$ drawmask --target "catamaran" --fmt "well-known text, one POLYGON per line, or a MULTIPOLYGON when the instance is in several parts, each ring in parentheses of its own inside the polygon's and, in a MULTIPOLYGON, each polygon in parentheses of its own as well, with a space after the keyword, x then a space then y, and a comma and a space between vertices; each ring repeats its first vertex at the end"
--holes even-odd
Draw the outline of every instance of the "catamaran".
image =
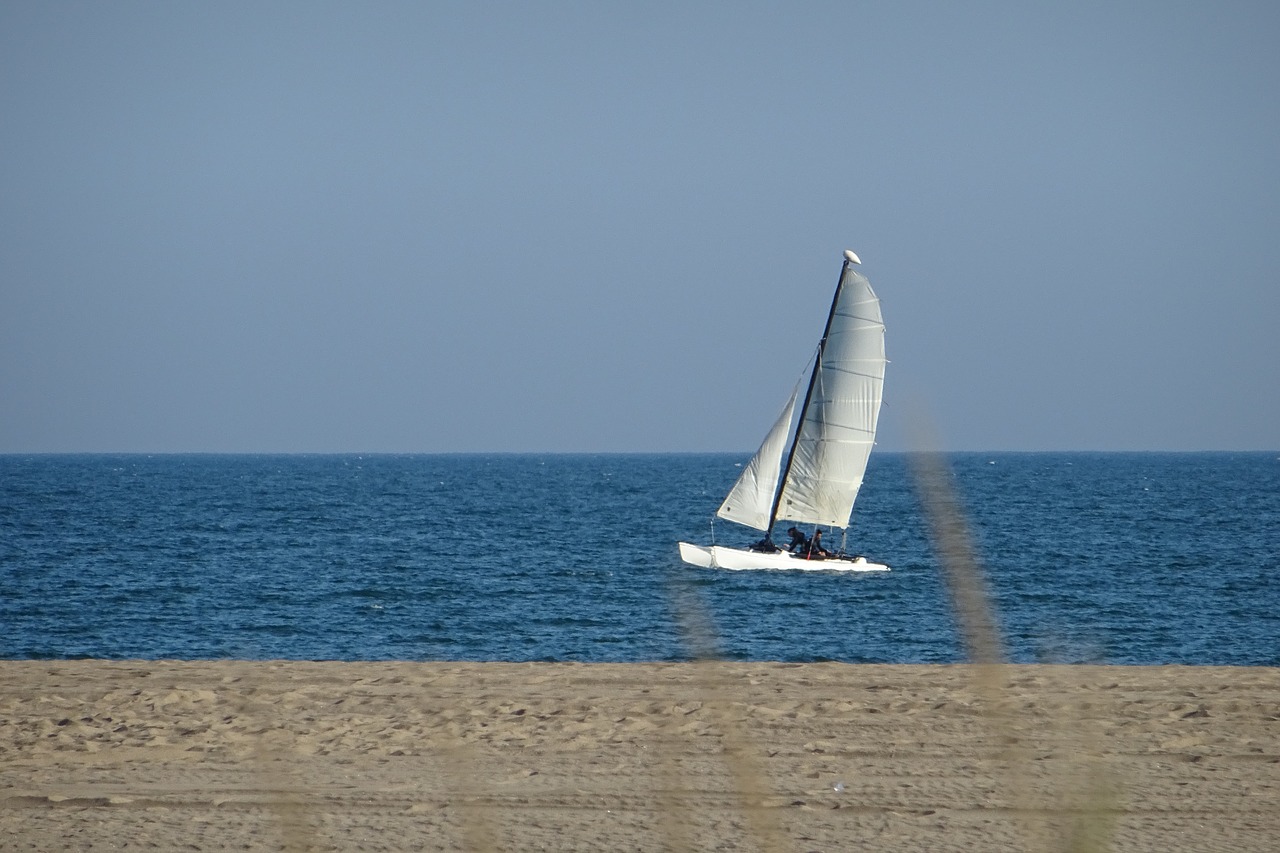
POLYGON ((779 547, 772 542, 772 529, 780 519, 813 526, 815 535, 824 527, 847 530, 873 444, 881 405, 885 364, 884 326, 879 301, 866 278, 853 268, 862 262, 852 251, 846 251, 826 325, 807 373, 808 381, 797 419, 796 405, 805 375, 797 384, 777 421, 716 512, 719 517, 766 533, 763 539, 746 548, 678 543, 682 560, 695 566, 735 570, 768 569, 835 571, 887 571, 890 567, 844 552, 843 547, 833 552, 808 546, 819 536, 804 537, 807 543, 798 543, 804 532, 793 527, 794 550, 779 547))

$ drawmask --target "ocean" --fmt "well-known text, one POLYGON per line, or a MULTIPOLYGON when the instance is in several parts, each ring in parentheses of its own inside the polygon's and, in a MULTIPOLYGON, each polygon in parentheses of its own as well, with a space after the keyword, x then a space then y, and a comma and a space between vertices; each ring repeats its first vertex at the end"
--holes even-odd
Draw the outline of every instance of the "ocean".
MULTIPOLYGON (((856 507, 847 547, 893 568, 886 574, 727 572, 684 566, 677 557, 677 540, 745 545, 759 535, 711 516, 749 454, 485 455, 0 455, 0 658, 601 661, 683 661, 708 640, 720 657, 741 660, 943 663, 966 659, 943 572, 932 546, 906 454, 876 453, 856 507)), ((964 453, 947 455, 950 474, 980 563, 1008 659, 1018 662, 1280 666, 1280 452, 1257 453, 964 453)))

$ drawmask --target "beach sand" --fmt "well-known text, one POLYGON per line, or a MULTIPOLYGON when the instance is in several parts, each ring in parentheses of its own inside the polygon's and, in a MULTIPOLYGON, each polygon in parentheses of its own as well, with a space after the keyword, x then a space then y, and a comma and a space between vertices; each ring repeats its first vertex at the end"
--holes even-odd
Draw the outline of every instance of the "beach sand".
POLYGON ((652 664, 20 661, 0 664, 0 850, 546 850, 550 851, 785 850, 1003 851, 1007 850, 1280 851, 1280 669, 1199 667, 955 666, 735 663, 652 664))

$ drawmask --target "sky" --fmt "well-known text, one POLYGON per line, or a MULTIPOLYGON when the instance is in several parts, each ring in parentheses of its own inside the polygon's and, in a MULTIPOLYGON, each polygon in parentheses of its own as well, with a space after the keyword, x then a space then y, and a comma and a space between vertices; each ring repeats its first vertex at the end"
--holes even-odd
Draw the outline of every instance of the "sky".
POLYGON ((846 248, 856 251, 883 304, 889 356, 879 446, 907 451, 922 441, 949 450, 1280 450, 1280 4, 1265 2, 500 2, 13 2, 0 8, 0 452, 753 452, 815 348, 846 248))

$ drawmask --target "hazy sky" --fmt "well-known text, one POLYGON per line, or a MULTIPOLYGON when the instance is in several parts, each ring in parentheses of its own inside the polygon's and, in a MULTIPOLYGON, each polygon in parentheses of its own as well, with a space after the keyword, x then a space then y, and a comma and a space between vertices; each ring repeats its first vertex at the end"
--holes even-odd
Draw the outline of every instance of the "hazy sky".
POLYGON ((1280 449, 1280 4, 1226 2, 630 3, 12 2, 0 9, 0 451, 753 451, 816 344, 845 248, 857 250, 883 302, 890 358, 880 447, 906 450, 920 422, 952 449, 1280 449))

